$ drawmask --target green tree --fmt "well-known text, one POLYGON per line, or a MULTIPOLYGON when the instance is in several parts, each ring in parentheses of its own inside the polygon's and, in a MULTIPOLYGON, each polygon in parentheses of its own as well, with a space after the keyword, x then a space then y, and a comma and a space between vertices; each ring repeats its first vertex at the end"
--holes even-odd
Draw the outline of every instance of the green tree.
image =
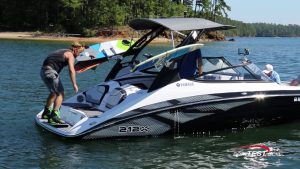
POLYGON ((237 36, 300 36, 300 30, 299 25, 281 25, 261 23, 249 24, 237 21, 233 21, 227 18, 227 11, 231 10, 224 0, 24 0, 20 1, 14 0, 0 0, 0 29, 14 31, 35 31, 37 30, 53 32, 59 32, 80 33, 87 30, 93 31, 107 27, 120 26, 125 25, 132 19, 141 17, 144 18, 175 17, 183 17, 185 12, 187 17, 200 17, 231 25, 235 25, 238 29, 226 31, 226 35, 237 36))

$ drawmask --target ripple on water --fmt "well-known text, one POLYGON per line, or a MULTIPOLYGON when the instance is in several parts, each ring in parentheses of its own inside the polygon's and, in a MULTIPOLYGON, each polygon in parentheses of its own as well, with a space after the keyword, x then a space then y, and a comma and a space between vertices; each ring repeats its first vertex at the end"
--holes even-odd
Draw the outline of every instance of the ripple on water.
MULTIPOLYGON (((39 76, 40 66, 46 54, 62 47, 68 47, 67 43, 38 42, 26 41, 6 41, 0 40, 0 51, 4 51, 0 56, 0 62, 4 64, 0 65, 0 100, 1 104, 0 109, 0 168, 117 168, 219 168, 270 168, 274 167, 287 168, 298 168, 300 156, 299 147, 300 128, 299 123, 253 129, 232 133, 220 133, 213 135, 198 137, 187 136, 174 138, 175 137, 141 138, 136 138, 120 140, 78 141, 70 141, 58 138, 36 126, 34 122, 34 117, 42 108, 48 93, 39 76), (235 151, 242 146, 259 143, 277 147, 283 152, 284 156, 278 157, 248 158, 233 156, 235 151)), ((272 63, 285 80, 289 80, 299 74, 295 68, 300 66, 300 57, 296 57, 299 53, 300 39, 281 38, 280 41, 274 41, 270 38, 238 38, 235 43, 218 42, 205 45, 202 54, 207 55, 228 56, 230 60, 237 60, 237 47, 245 47, 250 48, 250 59, 257 63, 259 67, 263 67, 266 63, 272 63)), ((103 65, 94 72, 90 71, 77 76, 79 88, 82 91, 103 80, 108 72, 107 71, 112 66, 112 62, 103 65)), ((63 71, 61 75, 66 91, 66 97, 72 96, 73 92, 67 71, 63 71)), ((157 52, 156 48, 151 48, 157 52)))

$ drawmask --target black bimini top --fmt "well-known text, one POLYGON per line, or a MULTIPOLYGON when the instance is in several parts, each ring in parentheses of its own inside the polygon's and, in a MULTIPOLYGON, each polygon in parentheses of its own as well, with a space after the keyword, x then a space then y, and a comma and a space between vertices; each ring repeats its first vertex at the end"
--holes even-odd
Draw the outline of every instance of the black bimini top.
POLYGON ((225 30, 235 28, 234 26, 229 25, 225 25, 210 21, 205 19, 199 18, 167 18, 151 19, 147 19, 144 18, 140 19, 136 19, 132 20, 129 24, 130 27, 136 30, 140 30, 155 29, 161 26, 162 26, 174 31, 198 30, 204 30, 208 31, 219 30, 225 30))

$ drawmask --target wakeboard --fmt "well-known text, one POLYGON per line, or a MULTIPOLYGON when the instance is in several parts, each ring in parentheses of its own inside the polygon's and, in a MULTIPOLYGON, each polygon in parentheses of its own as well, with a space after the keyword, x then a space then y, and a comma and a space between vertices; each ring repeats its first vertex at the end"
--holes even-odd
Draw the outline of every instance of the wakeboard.
POLYGON ((52 126, 56 128, 65 128, 71 126, 69 124, 65 123, 62 124, 58 123, 49 123, 47 119, 41 119, 39 116, 39 121, 40 121, 45 124, 48 125, 52 126))
POLYGON ((44 122, 51 126, 55 127, 56 128, 64 128, 69 127, 69 125, 65 123, 63 124, 56 123, 52 123, 44 122))
POLYGON ((92 45, 88 47, 76 57, 77 62, 75 65, 75 70, 77 73, 81 73, 87 70, 94 68, 99 65, 99 64, 112 58, 113 56, 121 54, 128 50, 132 44, 133 46, 134 41, 122 40, 112 40, 114 41, 109 41, 101 43, 97 43, 92 45))
POLYGON ((109 41, 101 43, 97 43, 92 45, 87 48, 82 52, 79 55, 76 59, 78 62, 83 61, 94 60, 104 58, 106 57, 109 58, 115 55, 120 54, 126 51, 133 45, 134 41, 122 40, 112 40, 114 41, 109 41))
POLYGON ((76 73, 81 73, 85 71, 90 69, 95 68, 102 63, 108 60, 106 58, 102 58, 102 59, 91 60, 85 61, 77 62, 74 66, 76 73))

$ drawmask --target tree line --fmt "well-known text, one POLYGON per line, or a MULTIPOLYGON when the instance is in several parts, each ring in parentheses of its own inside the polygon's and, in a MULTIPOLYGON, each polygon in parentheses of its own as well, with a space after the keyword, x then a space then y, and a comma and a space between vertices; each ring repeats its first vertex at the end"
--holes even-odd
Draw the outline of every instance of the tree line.
POLYGON ((54 32, 61 32, 87 34, 87 32, 115 26, 125 26, 131 19, 138 18, 149 18, 172 17, 199 17, 204 18, 225 24, 235 25, 237 29, 224 32, 228 36, 300 36, 300 29, 299 25, 282 25, 262 23, 249 24, 227 18, 227 12, 232 9, 226 4, 226 0, 24 0, 20 1, 14 0, 0 0, 0 31, 31 31, 54 32))
POLYGON ((292 24, 286 25, 270 23, 244 23, 240 21, 231 20, 231 19, 223 17, 216 17, 216 22, 222 23, 224 24, 233 25, 237 27, 237 29, 233 29, 225 31, 224 31, 226 36, 232 36, 251 37, 300 37, 300 26, 298 25, 292 24))
POLYGON ((132 19, 141 17, 144 18, 170 17, 175 16, 183 16, 184 12, 186 11, 190 12, 190 4, 176 2, 168 0, 24 0, 20 1, 14 0, 0 0, 0 25, 1 29, 16 30, 14 31, 25 30, 58 31, 63 31, 75 33, 81 32, 84 28, 93 29, 104 27, 125 25, 132 19))

